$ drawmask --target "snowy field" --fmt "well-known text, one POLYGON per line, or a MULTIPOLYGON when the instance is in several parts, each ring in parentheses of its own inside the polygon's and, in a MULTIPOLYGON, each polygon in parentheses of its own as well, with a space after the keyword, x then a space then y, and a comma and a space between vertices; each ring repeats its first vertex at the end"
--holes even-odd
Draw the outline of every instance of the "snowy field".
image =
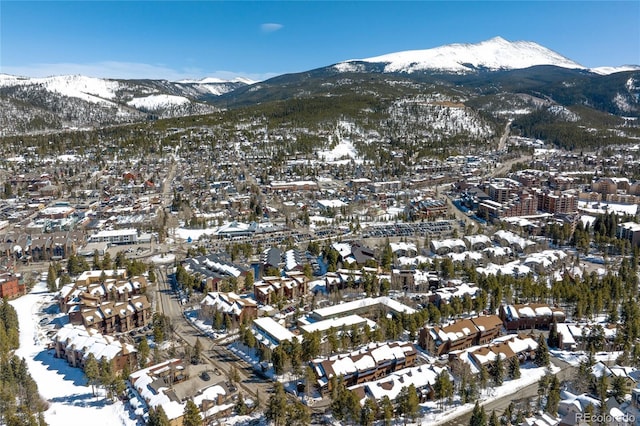
MULTIPOLYGON (((575 367, 578 367, 583 362, 587 360, 587 354, 582 351, 575 352, 550 349, 550 354, 555 357, 562 360, 575 367)), ((607 363, 613 363, 622 355, 622 351, 615 351, 611 352, 599 352, 595 354, 593 358, 595 362, 601 361, 607 363)))
POLYGON ((47 350, 46 346, 47 338, 42 333, 36 321, 37 315, 44 303, 51 302, 52 296, 47 291, 45 282, 41 282, 35 286, 30 294, 10 302, 17 312, 20 326, 20 348, 15 352, 19 356, 25 358, 31 375, 37 383, 39 392, 51 405, 44 414, 45 420, 50 426, 68 426, 76 424, 85 424, 110 426, 117 425, 129 426, 138 424, 131 413, 127 410, 122 402, 108 403, 102 395, 94 397, 90 386, 86 386, 86 379, 82 370, 70 367, 65 360, 54 358, 52 350, 47 350))

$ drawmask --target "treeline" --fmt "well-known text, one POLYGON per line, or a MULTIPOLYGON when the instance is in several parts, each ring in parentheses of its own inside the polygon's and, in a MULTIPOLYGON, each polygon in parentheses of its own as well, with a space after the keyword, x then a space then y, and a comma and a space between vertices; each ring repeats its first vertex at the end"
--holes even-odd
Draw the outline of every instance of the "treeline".
POLYGON ((14 308, 8 303, 7 299, 3 299, 0 303, 0 424, 11 426, 42 426, 47 424, 44 420, 43 413, 48 407, 46 402, 40 397, 36 383, 29 373, 24 359, 14 355, 13 351, 19 347, 19 338, 18 333, 19 327, 17 314, 14 308))
POLYGON ((540 109, 526 115, 519 117, 513 121, 512 128, 519 132, 522 136, 536 139, 540 139, 564 149, 571 151, 576 150, 591 150, 600 148, 605 145, 624 144, 632 142, 633 140, 615 134, 609 131, 609 127, 598 128, 594 132, 576 123, 564 121, 555 114, 546 109, 540 109))

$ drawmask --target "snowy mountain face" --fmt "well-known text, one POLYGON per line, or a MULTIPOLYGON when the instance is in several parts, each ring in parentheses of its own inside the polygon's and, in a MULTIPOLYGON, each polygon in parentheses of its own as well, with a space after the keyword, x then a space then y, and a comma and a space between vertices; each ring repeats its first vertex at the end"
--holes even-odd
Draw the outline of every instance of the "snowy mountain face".
POLYGON ((624 66, 612 67, 607 67, 609 66, 603 67, 591 68, 590 71, 600 75, 608 75, 620 72, 633 71, 640 71, 640 65, 622 65, 624 66))
POLYGON ((209 98, 218 96, 248 84, 246 80, 227 81, 216 79, 207 79, 199 81, 174 83, 164 80, 120 80, 96 78, 78 75, 71 75, 40 78, 23 78, 0 73, 0 123, 4 134, 22 133, 31 129, 39 131, 53 130, 68 127, 91 127, 145 120, 149 117, 163 118, 215 112, 216 108, 205 102, 209 98))
POLYGON ((436 71, 461 74, 475 72, 479 70, 499 70, 520 69, 540 65, 552 65, 565 68, 578 69, 585 69, 585 67, 553 51, 533 42, 523 41, 511 42, 499 37, 475 44, 453 44, 426 50, 418 50, 398 52, 370 58, 346 61, 335 65, 335 69, 339 71, 358 71, 358 63, 384 63, 384 73, 411 73, 419 71, 436 71))

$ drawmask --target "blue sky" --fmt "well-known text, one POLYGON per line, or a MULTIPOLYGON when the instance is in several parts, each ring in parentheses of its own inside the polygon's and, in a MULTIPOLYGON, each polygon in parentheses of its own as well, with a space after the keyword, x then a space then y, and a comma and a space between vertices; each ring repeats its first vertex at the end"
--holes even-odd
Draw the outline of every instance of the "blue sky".
POLYGON ((370 57, 403 50, 424 49, 452 43, 475 43, 497 36, 512 40, 534 41, 588 67, 640 64, 640 1, 472 1, 399 1, 226 1, 68 1, 0 1, 0 72, 34 77, 61 74, 82 74, 100 77, 125 78, 164 78, 171 79, 243 76, 257 80, 280 74, 309 70, 345 60, 370 57))

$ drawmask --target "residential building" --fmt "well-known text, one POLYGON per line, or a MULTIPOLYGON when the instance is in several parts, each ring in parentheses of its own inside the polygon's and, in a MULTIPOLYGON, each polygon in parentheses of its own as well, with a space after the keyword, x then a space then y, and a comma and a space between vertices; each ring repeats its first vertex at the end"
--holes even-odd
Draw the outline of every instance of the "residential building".
POLYGON ((6 298, 10 299, 26 294, 26 286, 23 280, 21 275, 6 272, 1 274, 0 275, 0 298, 6 298))
POLYGON ((255 336, 258 343, 270 349, 274 349, 285 341, 290 341, 294 339, 300 339, 300 336, 294 334, 282 325, 270 317, 262 317, 254 320, 253 323, 252 332, 255 336))
POLYGON ((90 353, 98 361, 104 360, 112 362, 116 375, 120 373, 126 368, 130 370, 135 369, 137 362, 137 352, 134 346, 123 342, 111 336, 107 336, 100 334, 97 330, 78 325, 66 324, 54 335, 53 340, 55 357, 64 359, 73 367, 84 368, 85 363, 90 353))
POLYGON ((310 365, 316 376, 316 385, 322 393, 331 392, 331 378, 342 376, 347 387, 377 380, 399 370, 412 366, 417 361, 417 352, 413 344, 406 342, 392 342, 390 343, 374 343, 348 354, 337 355, 323 360, 313 360, 310 365))
POLYGON ((617 228, 616 234, 618 238, 628 240, 632 246, 636 247, 640 247, 640 224, 633 222, 624 222, 626 223, 619 224, 617 228))
POLYGON ((503 322, 504 326, 507 330, 542 329, 548 329, 553 322, 559 323, 564 321, 566 317, 565 313, 561 309, 545 304, 535 304, 506 305, 501 305, 499 309, 499 315, 503 322))
POLYGON ((232 262, 228 255, 219 253, 184 259, 181 264, 187 272, 200 280, 206 290, 217 292, 221 290, 219 286, 223 280, 234 279, 239 288, 244 288, 245 278, 250 269, 243 265, 237 264, 232 262))
POLYGON ((126 228, 128 229, 106 230, 100 231, 96 233, 89 236, 88 241, 89 243, 102 242, 108 242, 115 245, 128 244, 136 244, 138 241, 138 231, 133 228, 126 228))
POLYGON ((314 310, 309 316, 317 321, 322 320, 340 317, 352 314, 366 315, 372 312, 377 312, 381 308, 390 313, 395 314, 405 313, 412 314, 416 312, 414 309, 388 297, 383 296, 375 298, 367 298, 318 309, 314 310))
POLYGON ((247 297, 241 296, 233 292, 224 293, 220 292, 209 292, 201 302, 201 310, 206 306, 218 312, 231 316, 238 324, 247 319, 253 319, 257 317, 257 305, 255 301, 247 297))
POLYGON ((266 276, 260 281, 254 283, 254 298, 260 304, 265 305, 274 304, 276 300, 286 302, 292 302, 306 295, 308 291, 308 279, 302 274, 294 274, 286 277, 278 276, 266 276))
POLYGON ((502 329, 502 321, 498 316, 492 315, 461 319, 443 327, 436 326, 423 328, 420 332, 419 337, 419 345, 434 355, 439 356, 457 350, 465 349, 475 345, 479 345, 487 343, 499 336, 502 329))

